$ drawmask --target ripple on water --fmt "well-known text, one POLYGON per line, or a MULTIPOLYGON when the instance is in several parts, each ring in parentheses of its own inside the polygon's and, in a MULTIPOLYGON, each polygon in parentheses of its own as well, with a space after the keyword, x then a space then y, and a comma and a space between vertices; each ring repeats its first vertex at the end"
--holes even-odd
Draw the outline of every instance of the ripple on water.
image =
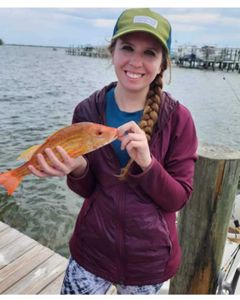
MULTIPOLYGON (((63 49, 53 53, 52 49, 32 47, 14 47, 6 46, 1 48, 0 56, 1 67, 5 70, 0 81, 0 109, 1 113, 0 134, 0 172, 19 165, 16 159, 21 152, 33 145, 41 143, 51 134, 60 128, 71 123, 73 110, 78 103, 96 90, 116 79, 113 71, 108 60, 66 55, 63 49)), ((22 183, 12 197, 7 197, 4 189, 0 187, 0 219, 63 255, 68 256, 68 241, 73 229, 76 217, 83 202, 82 198, 70 191, 67 187, 64 179, 53 178, 41 180, 30 175, 25 177, 22 183)), ((201 142, 207 142, 226 145, 240 149, 240 137, 239 133, 240 123, 240 105, 226 81, 229 81, 237 94, 240 95, 239 74, 235 73, 224 73, 225 81, 221 72, 208 72, 176 68, 172 68, 172 84, 164 87, 177 99, 189 108, 193 115, 201 142)))

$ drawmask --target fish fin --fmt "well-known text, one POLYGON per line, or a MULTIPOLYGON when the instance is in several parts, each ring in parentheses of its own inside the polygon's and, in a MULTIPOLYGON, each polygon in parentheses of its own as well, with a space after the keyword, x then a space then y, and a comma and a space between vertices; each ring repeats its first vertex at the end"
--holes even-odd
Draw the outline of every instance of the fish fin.
POLYGON ((18 158, 16 159, 18 160, 22 159, 26 161, 30 160, 31 159, 33 155, 41 145, 35 145, 33 146, 32 146, 26 150, 22 152, 18 158))
POLYGON ((0 185, 1 185, 7 190, 8 194, 8 195, 12 195, 13 193, 17 188, 21 182, 24 176, 21 176, 17 174, 14 170, 13 170, 3 173, 0 174, 0 185))

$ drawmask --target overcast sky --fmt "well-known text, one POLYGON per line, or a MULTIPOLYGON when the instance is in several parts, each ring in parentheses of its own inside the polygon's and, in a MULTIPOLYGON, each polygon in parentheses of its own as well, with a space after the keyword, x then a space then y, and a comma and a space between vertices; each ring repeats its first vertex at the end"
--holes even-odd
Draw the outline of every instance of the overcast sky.
MULTIPOLYGON (((0 38, 6 43, 26 44, 39 45, 73 46, 90 44, 97 45, 102 45, 107 44, 111 37, 113 28, 118 17, 124 8, 117 7, 87 8, 80 7, 76 8, 67 8, 45 7, 37 8, 9 7, 11 8, 0 7, 0 38)), ((227 7, 201 8, 187 8, 183 7, 179 8, 173 7, 170 8, 149 6, 154 10, 164 15, 170 22, 172 26, 172 35, 173 47, 180 45, 195 45, 199 46, 208 45, 223 47, 240 47, 240 7, 234 8, 227 7)))

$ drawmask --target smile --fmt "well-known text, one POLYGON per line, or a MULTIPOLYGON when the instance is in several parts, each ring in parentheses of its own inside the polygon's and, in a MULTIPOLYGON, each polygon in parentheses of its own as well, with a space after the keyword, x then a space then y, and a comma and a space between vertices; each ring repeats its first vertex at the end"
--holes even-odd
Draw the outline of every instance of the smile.
POLYGON ((144 74, 134 73, 126 71, 125 72, 125 73, 129 78, 136 79, 140 78, 144 76, 144 74))

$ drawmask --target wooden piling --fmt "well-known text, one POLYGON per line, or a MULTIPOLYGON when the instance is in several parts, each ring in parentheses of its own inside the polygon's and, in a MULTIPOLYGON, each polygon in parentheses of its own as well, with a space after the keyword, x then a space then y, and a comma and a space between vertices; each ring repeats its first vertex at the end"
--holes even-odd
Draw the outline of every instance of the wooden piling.
POLYGON ((176 276, 171 280, 169 294, 215 294, 217 287, 217 281, 227 236, 227 232, 231 215, 233 203, 235 199, 240 173, 240 151, 233 151, 224 147, 218 147, 209 145, 205 145, 199 148, 199 158, 196 164, 194 180, 194 191, 189 201, 184 209, 179 213, 178 220, 178 227, 180 242, 182 250, 182 264, 176 276))

